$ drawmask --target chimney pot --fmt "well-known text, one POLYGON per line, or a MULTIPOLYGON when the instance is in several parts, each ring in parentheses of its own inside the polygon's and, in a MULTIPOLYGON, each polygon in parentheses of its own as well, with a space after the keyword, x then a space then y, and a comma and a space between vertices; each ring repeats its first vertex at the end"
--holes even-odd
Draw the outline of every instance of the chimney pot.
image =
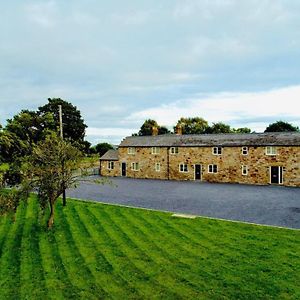
POLYGON ((155 126, 153 126, 152 129, 152 136, 157 136, 158 134, 158 128, 155 126))

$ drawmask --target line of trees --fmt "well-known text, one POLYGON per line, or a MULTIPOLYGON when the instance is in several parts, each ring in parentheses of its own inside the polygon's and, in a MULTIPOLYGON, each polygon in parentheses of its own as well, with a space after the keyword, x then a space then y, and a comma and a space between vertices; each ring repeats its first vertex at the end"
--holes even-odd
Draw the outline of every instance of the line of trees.
MULTIPOLYGON (((233 128, 229 125, 222 122, 213 123, 212 125, 209 125, 208 121, 200 117, 190 117, 186 118, 182 117, 177 121, 176 126, 173 127, 173 131, 168 130, 165 126, 160 126, 155 120, 151 119, 145 120, 140 129, 138 133, 134 133, 133 136, 143 136, 152 135, 152 128, 155 127, 157 128, 158 134, 168 134, 176 133, 176 127, 180 126, 183 134, 210 134, 233 133, 249 133, 253 132, 250 128, 246 127, 237 128, 233 128)), ((292 131, 299 132, 299 128, 287 122, 281 121, 276 121, 267 127, 264 132, 285 132, 292 131)))

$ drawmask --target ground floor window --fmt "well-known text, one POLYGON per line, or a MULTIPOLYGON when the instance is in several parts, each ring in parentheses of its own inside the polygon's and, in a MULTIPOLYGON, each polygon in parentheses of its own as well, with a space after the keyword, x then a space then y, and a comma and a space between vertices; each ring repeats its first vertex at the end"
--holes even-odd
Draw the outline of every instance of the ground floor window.
POLYGON ((135 162, 131 163, 131 169, 135 171, 138 171, 139 169, 139 163, 138 162, 135 162))
POLYGON ((246 176, 247 174, 248 176, 248 166, 247 165, 243 165, 242 168, 242 175, 246 176))
POLYGON ((218 166, 214 164, 210 164, 209 166, 208 164, 208 173, 217 173, 218 171, 218 166))
POLYGON ((181 163, 179 166, 179 171, 182 172, 188 172, 188 165, 184 163, 181 163))
POLYGON ((109 170, 113 170, 114 168, 114 161, 108 161, 108 168, 109 170))

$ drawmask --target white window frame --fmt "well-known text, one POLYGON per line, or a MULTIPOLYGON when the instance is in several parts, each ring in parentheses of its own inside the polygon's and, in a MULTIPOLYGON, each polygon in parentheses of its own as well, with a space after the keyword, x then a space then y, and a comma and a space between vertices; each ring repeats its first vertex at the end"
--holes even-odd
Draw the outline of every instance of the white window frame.
POLYGON ((178 147, 171 147, 170 150, 170 154, 178 154, 179 152, 179 151, 178 147))
POLYGON ((108 161, 107 169, 109 170, 113 170, 114 168, 114 161, 108 161))
POLYGON ((155 163, 155 170, 156 172, 160 172, 161 168, 161 164, 159 163, 155 163))
POLYGON ((179 172, 184 173, 188 173, 188 164, 184 163, 180 163, 179 166, 179 172))
POLYGON ((243 176, 247 176, 248 174, 248 172, 249 170, 247 165, 242 165, 242 174, 243 176))
POLYGON ((212 149, 212 154, 215 155, 222 155, 223 149, 222 147, 218 146, 214 147, 212 149))
POLYGON ((140 167, 139 169, 139 163, 137 162, 132 162, 131 165, 131 170, 134 171, 139 171, 140 167))
POLYGON ((218 165, 214 164, 209 164, 208 167, 208 173, 213 174, 219 173, 218 172, 218 165), (215 172, 214 168, 215 169, 216 166, 216 172, 215 172))
POLYGON ((133 147, 128 147, 128 154, 133 155, 135 154, 135 148, 133 147))
POLYGON ((248 155, 249 151, 248 147, 246 146, 242 147, 242 151, 241 149, 242 155, 248 155))
POLYGON ((160 148, 158 147, 152 147, 151 152, 153 154, 159 154, 160 152, 160 148))
POLYGON ((274 146, 266 146, 266 155, 272 156, 277 155, 277 148, 274 146))

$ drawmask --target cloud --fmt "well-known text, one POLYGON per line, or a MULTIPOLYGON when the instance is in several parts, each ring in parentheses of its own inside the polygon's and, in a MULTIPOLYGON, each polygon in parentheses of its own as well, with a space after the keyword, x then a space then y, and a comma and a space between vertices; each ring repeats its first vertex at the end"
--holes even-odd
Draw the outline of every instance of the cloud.
POLYGON ((270 120, 288 119, 300 124, 300 106, 299 101, 300 89, 300 85, 284 88, 271 90, 263 92, 244 93, 228 92, 219 93, 211 95, 180 100, 170 104, 165 104, 136 112, 127 117, 128 121, 135 120, 141 122, 146 119, 151 118, 155 119, 160 124, 170 126, 174 125, 180 117, 192 117, 199 116, 204 118, 210 122, 216 122, 220 121, 239 126, 253 126, 252 130, 260 131, 267 125, 270 120), (253 122, 252 120, 259 118, 261 122, 253 122))

